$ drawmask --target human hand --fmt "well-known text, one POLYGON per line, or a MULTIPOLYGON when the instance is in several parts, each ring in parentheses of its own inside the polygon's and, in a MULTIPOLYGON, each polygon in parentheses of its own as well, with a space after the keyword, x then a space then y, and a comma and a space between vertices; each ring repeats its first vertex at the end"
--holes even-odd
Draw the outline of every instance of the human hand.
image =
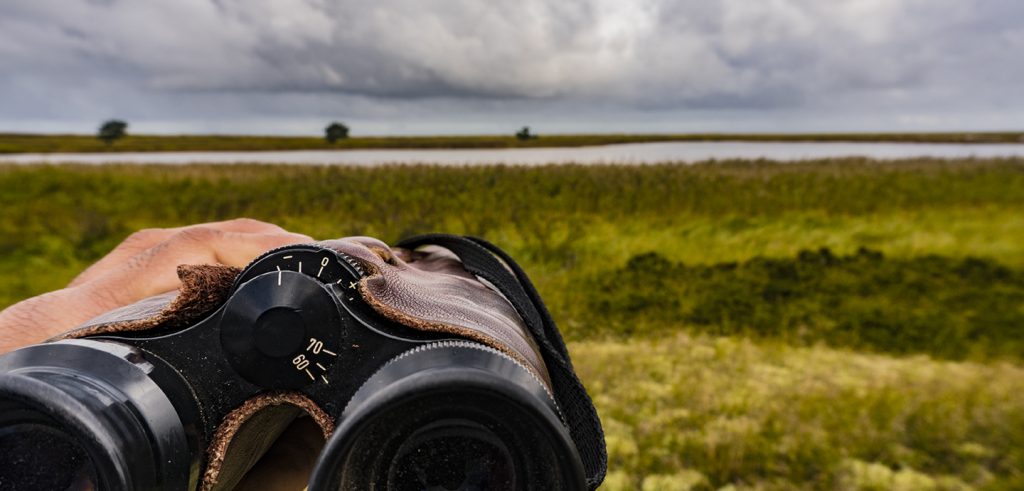
MULTIPOLYGON (((179 264, 219 264, 243 268, 264 251, 291 244, 313 242, 311 237, 289 232, 276 225, 250 219, 236 219, 167 229, 146 229, 133 233, 104 257, 76 277, 66 288, 27 299, 0 312, 0 354, 28 345, 38 343, 68 330, 98 315, 152 296, 178 289, 180 284, 176 271, 179 264)), ((247 474, 236 490, 258 489, 276 491, 303 490, 324 439, 319 429, 307 418, 299 418, 247 474)))
POLYGON ((286 245, 314 241, 310 237, 289 232, 276 225, 245 218, 166 229, 146 229, 133 233, 103 258, 85 270, 65 288, 24 300, 0 312, 0 354, 28 345, 38 343, 72 328, 102 313, 131 304, 148 297, 177 289, 180 285, 175 269, 180 264, 219 264, 242 267, 266 250, 286 245))

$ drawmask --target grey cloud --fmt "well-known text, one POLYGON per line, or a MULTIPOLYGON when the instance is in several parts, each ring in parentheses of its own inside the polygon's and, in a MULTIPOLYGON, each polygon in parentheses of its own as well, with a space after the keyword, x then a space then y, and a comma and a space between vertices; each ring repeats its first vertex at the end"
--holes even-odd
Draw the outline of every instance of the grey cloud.
POLYGON ((242 116, 298 113, 308 115, 340 108, 381 116, 401 110, 429 113, 443 107, 466 112, 493 109, 529 113, 551 106, 616 108, 620 111, 724 109, 751 110, 843 110, 916 111, 947 103, 952 110, 984 108, 996 101, 1020 107, 1015 88, 1024 78, 1024 64, 1017 59, 1024 45, 1024 3, 1014 0, 630 0, 482 2, 471 0, 379 0, 372 2, 313 0, 155 0, 150 2, 37 0, 0 3, 0 118, 94 113, 103 109, 153 115, 173 113, 197 118, 213 108, 242 116))

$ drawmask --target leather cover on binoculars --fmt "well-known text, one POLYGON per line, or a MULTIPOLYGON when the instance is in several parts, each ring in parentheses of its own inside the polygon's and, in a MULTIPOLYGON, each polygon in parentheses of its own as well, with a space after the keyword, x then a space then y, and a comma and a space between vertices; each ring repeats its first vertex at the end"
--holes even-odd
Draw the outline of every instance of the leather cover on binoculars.
MULTIPOLYGON (((358 259, 369 274, 358 282, 358 290, 365 301, 384 317, 413 329, 442 333, 479 342, 505 353, 532 371, 558 399, 588 410, 594 420, 588 426, 597 428, 580 450, 584 460, 591 488, 603 478, 605 462, 599 461, 595 472, 594 459, 605 459, 603 438, 591 402, 568 365, 568 371, 576 386, 565 388, 554 385, 545 358, 550 359, 550 340, 542 348, 513 304, 493 286, 467 270, 456 254, 442 247, 426 246, 415 249, 393 248, 374 238, 354 237, 318 243, 358 259), (574 392, 566 396, 559 391, 574 392)), ((240 270, 220 265, 180 265, 177 271, 182 284, 180 290, 153 297, 99 316, 58 337, 62 339, 162 328, 182 328, 196 323, 224 303, 240 270)), ((225 418, 208 447, 201 489, 230 489, 255 462, 256 458, 271 442, 234 441, 242 428, 268 408, 285 405, 300 409, 315 420, 327 437, 333 429, 333 422, 313 403, 297 393, 269 392, 248 401, 225 418), (248 454, 235 458, 235 453, 248 454)), ((275 437, 285 428, 263 426, 263 435, 275 437)), ((572 435, 580 447, 580 435, 572 435)), ((565 349, 559 336, 561 354, 565 349)), ((562 380, 566 368, 560 366, 562 380)))

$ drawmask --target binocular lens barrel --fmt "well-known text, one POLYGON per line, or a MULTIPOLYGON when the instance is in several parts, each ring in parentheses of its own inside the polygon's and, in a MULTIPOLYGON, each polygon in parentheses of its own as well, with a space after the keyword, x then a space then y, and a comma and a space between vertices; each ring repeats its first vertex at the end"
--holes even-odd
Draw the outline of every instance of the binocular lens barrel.
MULTIPOLYGON (((317 463, 308 488, 313 491, 340 489, 420 490, 425 489, 470 490, 584 489, 585 479, 580 458, 546 386, 521 364, 495 349, 464 341, 442 341, 411 349, 382 366, 351 397, 317 463)), ((75 340, 31 346, 0 357, 0 488, 78 490, 135 489, 196 489, 202 448, 189 429, 198 410, 182 378, 170 376, 145 358, 138 349, 111 341, 75 340)))
MULTIPOLYGON (((21 422, 0 428, 0 462, 4 462, 5 470, 0 471, 0 489, 18 489, 23 488, 65 490, 90 490, 99 489, 95 466, 87 453, 74 438, 52 422, 39 418, 27 418, 21 422)), ((2 410, 10 411, 18 409, 6 407, 2 410)))
POLYGON ((410 350, 387 363, 358 390, 345 409, 338 427, 319 458, 310 485, 310 490, 345 489, 421 490, 425 489, 472 490, 581 489, 587 488, 581 460, 568 432, 559 419, 558 407, 545 387, 529 370, 508 356, 483 345, 461 341, 446 341, 410 350))
POLYGON ((0 488, 10 484, 13 489, 58 489, 62 490, 115 489, 186 489, 195 482, 194 454, 179 413, 181 404, 194 401, 178 401, 179 408, 167 397, 169 380, 159 384, 152 378, 155 367, 143 359, 138 351, 128 346, 114 343, 80 340, 31 346, 0 357, 0 463, 0 488))

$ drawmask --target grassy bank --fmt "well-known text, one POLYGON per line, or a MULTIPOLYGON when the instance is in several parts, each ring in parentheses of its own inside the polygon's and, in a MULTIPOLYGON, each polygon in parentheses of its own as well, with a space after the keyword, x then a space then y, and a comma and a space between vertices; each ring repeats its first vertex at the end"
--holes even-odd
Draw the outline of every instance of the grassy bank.
POLYGON ((694 166, 404 167, 362 168, 278 166, 0 166, 0 306, 60 286, 136 229, 251 215, 320 238, 362 234, 393 241, 418 232, 441 231, 482 235, 506 248, 531 273, 569 340, 584 381, 593 392, 607 426, 612 462, 609 489, 888 489, 1018 489, 1024 485, 1024 370, 1024 159, 884 162, 844 159, 792 164, 736 161, 694 166))
POLYGON ((578 370, 593 395, 606 429, 611 459, 607 490, 751 489, 784 491, 797 489, 922 491, 1024 488, 1024 448, 1020 445, 1024 429, 1024 369, 1014 365, 936 362, 924 357, 897 359, 823 348, 795 348, 773 343, 759 345, 736 339, 699 337, 677 334, 654 341, 582 342, 570 346, 578 370))
POLYGON ((42 134, 0 134, 0 153, 117 152, 178 151, 251 151, 323 149, 478 148, 548 147, 570 147, 630 143, 684 141, 737 141, 806 142, 893 142, 918 143, 1024 143, 1024 132, 982 132, 970 133, 956 132, 952 133, 847 133, 813 134, 611 134, 547 135, 527 140, 519 140, 511 135, 383 137, 353 137, 330 145, 322 137, 280 136, 193 135, 130 135, 109 146, 92 135, 42 134))

